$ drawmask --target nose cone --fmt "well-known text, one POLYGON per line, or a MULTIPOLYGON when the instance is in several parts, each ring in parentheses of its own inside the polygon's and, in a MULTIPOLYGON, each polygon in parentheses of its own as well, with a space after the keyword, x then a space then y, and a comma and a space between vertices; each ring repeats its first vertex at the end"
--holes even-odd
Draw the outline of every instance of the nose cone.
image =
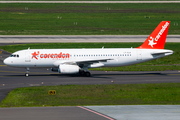
POLYGON ((8 58, 6 58, 3 62, 4 64, 9 65, 10 65, 10 62, 8 58))

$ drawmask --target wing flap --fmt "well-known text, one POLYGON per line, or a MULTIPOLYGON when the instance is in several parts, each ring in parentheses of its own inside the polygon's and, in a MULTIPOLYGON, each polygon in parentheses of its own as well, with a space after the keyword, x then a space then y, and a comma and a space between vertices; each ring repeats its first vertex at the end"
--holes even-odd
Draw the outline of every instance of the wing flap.
POLYGON ((57 67, 61 64, 68 64, 75 65, 75 64, 80 66, 84 65, 82 66, 88 66, 92 64, 95 64, 95 62, 97 66, 102 66, 102 63, 101 65, 97 63, 103 62, 107 62, 109 60, 113 60, 111 59, 88 59, 86 60, 78 60, 68 61, 70 60, 66 61, 56 61, 53 63, 55 67, 57 67))

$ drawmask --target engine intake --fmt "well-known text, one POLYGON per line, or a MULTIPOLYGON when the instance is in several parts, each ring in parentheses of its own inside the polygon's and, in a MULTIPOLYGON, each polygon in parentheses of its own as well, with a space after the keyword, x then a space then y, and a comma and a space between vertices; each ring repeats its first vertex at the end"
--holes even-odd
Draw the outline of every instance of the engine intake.
POLYGON ((59 68, 51 68, 51 71, 55 72, 59 72, 58 71, 59 68))

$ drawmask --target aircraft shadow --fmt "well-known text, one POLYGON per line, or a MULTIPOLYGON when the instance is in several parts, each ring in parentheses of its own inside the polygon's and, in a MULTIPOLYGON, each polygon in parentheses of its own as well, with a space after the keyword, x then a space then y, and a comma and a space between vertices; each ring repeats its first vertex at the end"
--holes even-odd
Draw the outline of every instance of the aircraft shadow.
MULTIPOLYGON (((98 74, 93 74, 89 77, 92 78, 90 77, 97 78, 97 77, 100 78, 98 77, 102 78, 106 78, 112 76, 134 76, 149 75, 159 75, 163 76, 168 74, 156 73, 124 73, 126 74, 122 73, 110 73, 100 74, 96 73, 98 74)), ((82 76, 78 74, 29 74, 29 77, 37 77, 48 76, 46 77, 50 76, 65 77, 85 77, 87 76, 82 76)), ((25 77, 25 75, 23 74, 19 75, 21 74, 17 75, 5 75, 5 77, 25 77)))

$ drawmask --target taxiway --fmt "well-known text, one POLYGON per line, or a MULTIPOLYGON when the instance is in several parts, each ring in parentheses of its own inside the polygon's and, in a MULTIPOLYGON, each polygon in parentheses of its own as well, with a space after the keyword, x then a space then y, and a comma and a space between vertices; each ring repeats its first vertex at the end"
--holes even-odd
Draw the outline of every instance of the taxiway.
MULTIPOLYGON (((0 43, 7 43, 11 44, 20 43, 79 43, 83 42, 90 43, 99 42, 97 43, 104 42, 142 42, 142 43, 146 40, 149 35, 0 35, 0 43)), ((166 42, 180 42, 180 35, 168 35, 167 38, 166 42)))

